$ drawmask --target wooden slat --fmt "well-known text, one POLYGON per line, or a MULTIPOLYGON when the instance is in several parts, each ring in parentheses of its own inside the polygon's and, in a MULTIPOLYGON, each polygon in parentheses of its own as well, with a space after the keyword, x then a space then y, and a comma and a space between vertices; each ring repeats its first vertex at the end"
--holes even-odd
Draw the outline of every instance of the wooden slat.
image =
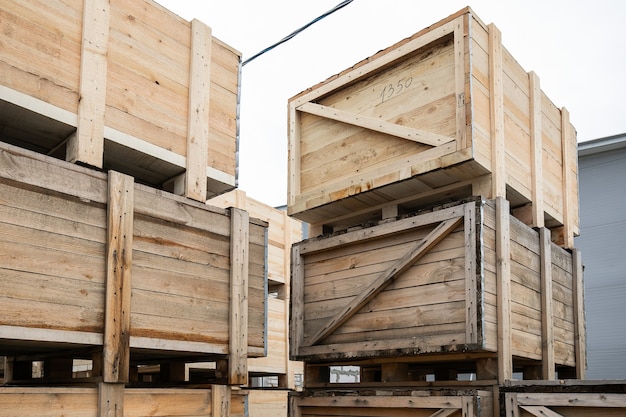
POLYGON ((564 247, 569 248, 574 248, 574 225, 573 216, 575 213, 572 209, 572 199, 575 194, 577 187, 574 183, 572 176, 570 139, 570 122, 569 113, 566 108, 561 108, 561 143, 562 153, 561 157, 562 165, 562 195, 563 231, 564 247))
POLYGON ((444 221, 437 226, 427 237, 422 240, 396 263, 390 268, 386 270, 346 306, 339 311, 332 319, 309 340, 308 345, 313 345, 326 337, 344 323, 364 306, 368 302, 371 300, 399 275, 405 271, 419 259, 442 240, 462 222, 463 217, 456 217, 444 221))
MULTIPOLYGON (((102 383, 98 383, 98 417, 116 417, 123 415, 124 407, 124 396, 125 388, 124 384, 102 383)), ((78 401, 77 397, 74 401, 78 401)))
MULTIPOLYGON (((468 147, 466 131, 466 102, 470 97, 466 97, 465 82, 466 67, 465 56, 465 47, 466 39, 464 35, 464 19, 470 19, 471 17, 467 15, 462 15, 454 20, 454 67, 455 89, 457 102, 456 111, 456 135, 457 151, 468 147)), ((469 73, 469 67, 466 72, 469 73)))
POLYGON ((553 308, 552 269, 551 242, 551 232, 543 226, 540 230, 540 248, 541 252, 540 259, 541 264, 540 268, 541 280, 542 342, 542 378, 548 380, 554 380, 556 376, 555 373, 554 331, 553 308))
POLYGON ((464 224, 465 242, 465 288, 466 306, 465 310, 466 314, 466 343, 477 343, 478 339, 478 301, 476 267, 477 252, 476 243, 476 234, 478 233, 476 229, 476 205, 467 204, 465 207, 464 224))
POLYGON ((108 0, 85 0, 83 7, 83 30, 81 56, 77 132, 68 142, 66 160, 73 162, 79 162, 101 168, 103 164, 104 138, 104 126, 106 99, 107 65, 107 53, 109 33, 110 5, 108 0))
POLYGON ((532 226, 540 228, 544 227, 544 219, 543 184, 544 178, 542 162, 543 161, 542 148, 542 127, 541 122, 542 118, 541 101, 541 94, 539 77, 533 72, 529 72, 530 98, 530 128, 531 150, 532 154, 531 158, 532 192, 532 226))
POLYGON ((247 385, 248 327, 248 319, 249 247, 249 216, 246 211, 231 207, 231 249, 230 254, 231 258, 230 307, 229 336, 229 358, 228 383, 234 385, 247 385))
POLYGON ((134 182, 133 178, 129 176, 110 171, 109 176, 109 196, 106 264, 106 280, 104 342, 104 358, 103 381, 109 383, 127 383, 129 379, 130 349, 131 284, 133 239, 133 216, 134 182))
POLYGON ((542 405, 548 407, 586 407, 609 408, 626 408, 626 397, 624 394, 598 393, 521 393, 516 395, 518 405, 523 406, 542 405))
POLYGON ((232 392, 230 387, 223 385, 211 385, 211 417, 226 417, 230 416, 231 402, 231 394, 232 392))
POLYGON ((542 406, 519 406, 530 414, 537 417, 563 417, 562 415, 549 409, 549 408, 542 406))
POLYGON ((573 288, 572 292, 574 317, 574 342, 575 352, 576 374, 576 379, 585 379, 586 365, 586 340, 584 306, 584 290, 583 269, 581 253, 577 248, 573 250, 572 280, 573 288))
POLYGON ((288 125, 289 131, 288 156, 288 204, 290 207, 295 205, 297 196, 301 193, 301 131, 300 112, 296 111, 296 104, 292 103, 289 103, 288 125))
POLYGON ((290 342, 289 352, 292 357, 297 356, 304 338, 304 262, 302 254, 300 253, 301 245, 293 245, 291 251, 291 290, 292 294, 289 315, 290 313, 290 324, 289 328, 290 334, 290 342))
POLYGON ((189 102, 187 140, 187 151, 185 181, 185 196, 201 202, 207 201, 207 170, 209 146, 209 129, 210 121, 209 114, 210 92, 212 30, 207 26, 195 18, 191 23, 191 54, 189 90, 189 102))
POLYGON ((501 197, 496 199, 496 257, 497 297, 498 359, 498 380, 501 384, 512 378, 512 345, 511 322, 511 282, 510 259, 510 235, 509 202, 505 199, 501 197))
POLYGON ((448 408, 444 409, 441 409, 431 414, 429 417, 447 417, 455 414, 460 410, 456 408, 448 408))
POLYGON ((419 143, 432 146, 438 146, 452 141, 455 139, 446 136, 393 123, 381 119, 358 114, 314 103, 308 102, 297 107, 297 110, 340 122, 391 135, 413 141, 419 143))
POLYGON ((501 33, 495 25, 489 24, 489 37, 490 95, 491 132, 492 150, 491 160, 492 164, 492 193, 491 198, 506 197, 506 172, 505 157, 506 155, 504 137, 504 97, 503 74, 501 33))

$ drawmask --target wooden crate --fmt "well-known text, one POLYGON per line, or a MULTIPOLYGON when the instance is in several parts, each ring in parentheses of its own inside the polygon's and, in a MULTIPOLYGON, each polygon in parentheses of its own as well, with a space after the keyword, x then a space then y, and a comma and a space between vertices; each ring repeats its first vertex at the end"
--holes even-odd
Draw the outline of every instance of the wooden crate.
POLYGON ((415 417, 449 416, 460 417, 493 417, 493 392, 488 389, 470 389, 460 390, 456 389, 440 390, 383 389, 379 390, 309 390, 302 393, 294 393, 290 395, 290 402, 289 417, 321 416, 346 416, 415 417))
POLYGON ((258 377, 279 375, 278 385, 282 388, 295 388, 295 374, 303 374, 303 364, 289 360, 289 339, 288 330, 289 326, 290 268, 290 261, 291 245, 302 240, 304 224, 298 220, 288 217, 286 210, 277 209, 247 196, 244 191, 237 189, 211 199, 207 203, 223 208, 236 207, 246 211, 253 217, 264 221, 268 224, 267 231, 268 238, 267 247, 267 271, 270 296, 267 301, 267 349, 265 357, 251 359, 248 363, 250 374, 258 377))
POLYGON ((247 378, 246 358, 265 355, 266 285, 265 267, 266 223, 249 217, 246 211, 237 209, 225 210, 134 183, 132 177, 114 172, 105 174, 2 143, 0 147, 0 341, 0 355, 32 354, 85 346, 104 346, 104 364, 114 360, 116 372, 125 372, 124 381, 128 378, 128 349, 135 353, 165 357, 191 355, 224 357, 243 367, 232 371, 242 378, 247 378))
POLYGON ((289 391, 285 390, 260 390, 252 389, 248 391, 248 415, 245 417, 287 417, 288 413, 288 397, 289 391))
POLYGON ((506 197, 530 226, 554 228, 562 245, 573 248, 573 238, 579 231, 576 132, 570 123, 567 110, 557 108, 541 90, 537 74, 526 72, 502 45, 500 33, 493 24, 484 25, 470 8, 466 8, 289 99, 289 183, 288 204, 289 214, 315 225, 358 224, 365 216, 380 216, 388 207, 457 200, 474 194, 489 198, 506 197))
POLYGON ((293 246, 292 263, 291 356, 295 359, 313 362, 334 361, 338 363, 382 357, 393 358, 397 362, 417 360, 461 361, 472 360, 497 361, 487 379, 508 380, 520 366, 535 366, 536 378, 555 379, 555 368, 560 368, 560 377, 584 375, 585 364, 582 269, 579 251, 570 252, 550 242, 548 229, 533 230, 509 214, 508 200, 499 199, 486 201, 480 199, 329 236, 309 239, 293 246))
POLYGON ((578 380, 562 382, 538 381, 532 384, 524 383, 511 383, 501 387, 500 394, 503 399, 501 409, 502 415, 514 417, 551 416, 572 417, 597 416, 626 416, 626 380, 617 381, 609 380, 578 380))
POLYGON ((132 175, 139 181, 159 188, 165 183, 185 195, 200 201, 211 195, 234 188, 236 184, 237 120, 237 96, 240 53, 212 36, 211 28, 196 20, 188 22, 151 0, 37 0, 29 2, 7 2, 0 11, 0 29, 3 34, 3 52, 0 58, 0 123, 4 127, 0 140, 63 159, 132 175))
POLYGON ((110 417, 123 415, 125 417, 162 416, 247 417, 246 408, 247 396, 245 391, 233 391, 229 387, 215 385, 208 389, 125 389, 123 385, 111 384, 100 384, 96 387, 48 387, 44 388, 22 387, 0 387, 0 417, 36 416, 59 417, 67 416, 96 417, 110 417))

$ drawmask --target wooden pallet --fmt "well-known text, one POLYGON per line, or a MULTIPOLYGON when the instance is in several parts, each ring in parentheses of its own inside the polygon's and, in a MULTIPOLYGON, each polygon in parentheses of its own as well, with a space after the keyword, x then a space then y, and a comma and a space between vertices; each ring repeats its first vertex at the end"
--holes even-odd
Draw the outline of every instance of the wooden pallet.
POLYGON ((376 207, 378 214, 394 205, 448 201, 474 195, 483 195, 488 198, 506 197, 514 208, 525 208, 531 226, 559 230, 561 245, 572 249, 574 236, 579 232, 576 132, 570 123, 567 110, 557 108, 541 90, 537 75, 525 71, 502 45, 500 32, 493 24, 485 25, 470 9, 466 8, 289 99, 289 183, 288 206, 290 214, 314 225, 335 225, 353 220, 353 224, 376 207))

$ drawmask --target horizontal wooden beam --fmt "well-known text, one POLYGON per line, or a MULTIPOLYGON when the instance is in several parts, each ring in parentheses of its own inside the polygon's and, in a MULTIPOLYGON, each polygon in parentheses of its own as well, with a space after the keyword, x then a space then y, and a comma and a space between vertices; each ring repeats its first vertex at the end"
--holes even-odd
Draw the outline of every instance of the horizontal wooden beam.
POLYGON ((454 141, 455 139, 450 137, 393 123, 377 118, 358 114, 314 103, 308 102, 297 107, 297 110, 303 112, 364 128, 370 130, 413 141, 422 144, 432 146, 437 146, 454 141))

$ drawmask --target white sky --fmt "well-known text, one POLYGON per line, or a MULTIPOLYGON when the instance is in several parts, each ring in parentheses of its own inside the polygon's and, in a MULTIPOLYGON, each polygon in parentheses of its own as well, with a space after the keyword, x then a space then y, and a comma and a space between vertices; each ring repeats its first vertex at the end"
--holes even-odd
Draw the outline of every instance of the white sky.
MULTIPOLYGON (((535 71, 540 78, 541 88, 558 107, 566 107, 570 112, 570 120, 577 129, 579 142, 626 132, 626 30, 622 29, 626 21, 626 1, 620 0, 508 0, 476 0, 472 2, 452 0, 354 0, 351 4, 315 24, 291 40, 251 62, 243 68, 240 125, 239 187, 251 197, 273 206, 286 205, 287 193, 287 100, 296 94, 469 5, 483 22, 495 24, 501 30, 503 43, 526 71, 535 71)), ((155 0, 187 20, 197 18, 210 26, 215 36, 241 52, 245 60, 342 2, 335 0, 155 0)))

